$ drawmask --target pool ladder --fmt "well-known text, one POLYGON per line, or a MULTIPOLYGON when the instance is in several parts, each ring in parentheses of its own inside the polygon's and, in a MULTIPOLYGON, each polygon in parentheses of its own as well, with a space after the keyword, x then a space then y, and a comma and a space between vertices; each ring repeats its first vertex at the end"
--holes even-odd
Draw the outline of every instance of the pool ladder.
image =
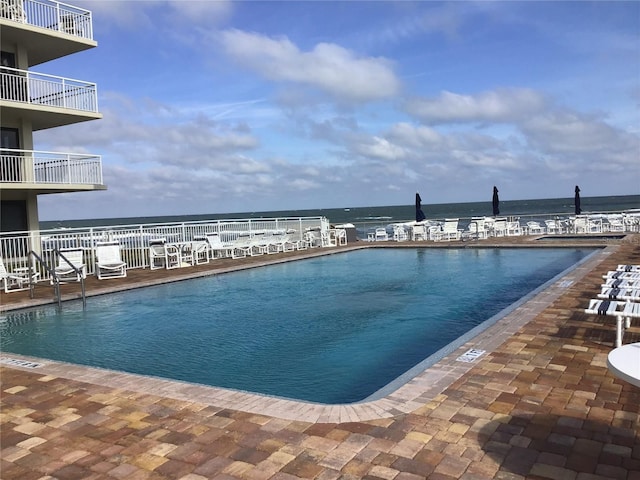
MULTIPOLYGON (((60 281, 58 276, 55 271, 48 266, 38 254, 31 250, 28 255, 33 258, 38 265, 39 265, 49 273, 54 290, 54 296, 57 302, 59 308, 61 308, 61 304, 60 281)), ((81 287, 81 295, 83 304, 83 308, 86 308, 86 292, 85 288, 84 277, 78 268, 69 261, 59 250, 55 249, 54 252, 75 271, 80 279, 81 287)), ((30 298, 33 298, 33 292, 35 285, 32 279, 33 277, 33 263, 29 261, 29 282, 30 298)))

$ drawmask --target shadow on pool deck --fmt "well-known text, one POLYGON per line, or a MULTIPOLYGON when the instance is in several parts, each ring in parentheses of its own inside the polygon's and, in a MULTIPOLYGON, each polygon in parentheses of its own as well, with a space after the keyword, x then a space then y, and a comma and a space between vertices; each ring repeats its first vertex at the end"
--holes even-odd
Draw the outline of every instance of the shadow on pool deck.
MULTIPOLYGON (((234 408, 232 396, 227 407, 203 400, 178 399, 171 393, 97 384, 79 377, 44 374, 35 369, 3 366, 1 407, 2 479, 29 480, 49 476, 60 479, 295 479, 416 479, 543 478, 570 479, 613 478, 640 479, 640 390, 610 375, 605 364, 614 338, 614 321, 582 313, 586 304, 598 291, 604 273, 622 263, 640 264, 640 244, 635 239, 613 245, 572 275, 573 283, 562 287, 554 286, 526 304, 514 318, 530 316, 520 327, 505 330, 504 338, 460 375, 454 375, 437 391, 429 392, 429 385, 408 384, 420 390, 408 409, 382 418, 366 420, 348 417, 358 411, 354 408, 328 421, 292 420, 234 408)), ((625 342, 640 341, 640 327, 636 324, 626 333, 625 342)), ((136 281, 151 282, 159 279, 141 275, 136 281)), ((138 272, 133 271, 127 281, 133 281, 138 272)))

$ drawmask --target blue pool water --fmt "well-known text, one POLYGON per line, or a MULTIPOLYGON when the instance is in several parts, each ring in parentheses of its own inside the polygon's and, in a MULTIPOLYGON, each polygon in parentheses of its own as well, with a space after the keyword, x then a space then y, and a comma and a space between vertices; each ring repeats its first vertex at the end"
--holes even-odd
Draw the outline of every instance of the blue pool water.
POLYGON ((0 315, 1 350, 44 358, 323 403, 344 403, 362 400, 492 316, 590 254, 593 249, 402 249, 367 249, 107 295, 88 299, 85 311, 79 301, 63 304, 61 312, 54 306, 0 315))

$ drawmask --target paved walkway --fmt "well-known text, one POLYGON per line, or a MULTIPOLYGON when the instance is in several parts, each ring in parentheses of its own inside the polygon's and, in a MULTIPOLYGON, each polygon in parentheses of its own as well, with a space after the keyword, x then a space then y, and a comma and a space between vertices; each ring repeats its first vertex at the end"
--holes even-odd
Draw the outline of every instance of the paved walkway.
MULTIPOLYGON (((602 274, 622 263, 640 263, 640 245, 635 237, 611 246, 520 307, 495 326, 422 373, 398 391, 370 404, 326 407, 295 402, 286 403, 239 393, 220 395, 221 390, 136 377, 46 361, 39 367, 1 366, 1 479, 8 479, 262 479, 474 479, 479 478, 640 479, 640 390, 608 374, 605 360, 615 338, 612 319, 583 314, 584 307, 599 289, 602 274), (487 353, 471 363, 457 362, 456 358, 470 348, 484 348, 487 353)), ((640 328, 634 326, 626 333, 625 342, 640 341, 640 328)), ((149 272, 130 272, 132 281, 152 282, 149 272)), ((11 302, 25 302, 16 293, 11 302)), ((92 293, 104 285, 87 286, 92 293)), ((4 309, 9 297, 2 296, 4 309)))

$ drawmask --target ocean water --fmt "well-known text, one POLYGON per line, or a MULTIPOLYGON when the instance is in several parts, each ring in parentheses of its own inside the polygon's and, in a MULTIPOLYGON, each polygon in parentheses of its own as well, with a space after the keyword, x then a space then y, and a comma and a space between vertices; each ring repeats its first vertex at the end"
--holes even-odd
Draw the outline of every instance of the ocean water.
MULTIPOLYGON (((415 220, 415 204, 405 205, 353 207, 347 205, 343 208, 243 212, 194 215, 109 218, 73 220, 40 221, 41 230, 64 227, 68 228, 116 225, 128 225, 224 219, 324 216, 333 224, 351 223, 358 224, 387 224, 415 220)), ((536 215, 545 215, 568 216, 574 214, 574 198, 567 198, 500 201, 500 215, 505 216, 531 217, 534 221, 536 215)), ((463 219, 475 216, 492 216, 492 206, 491 199, 485 202, 452 203, 442 204, 422 204, 422 209, 428 219, 458 218, 463 219)), ((640 195, 581 197, 581 205, 583 213, 619 212, 629 210, 640 209, 640 195)))

